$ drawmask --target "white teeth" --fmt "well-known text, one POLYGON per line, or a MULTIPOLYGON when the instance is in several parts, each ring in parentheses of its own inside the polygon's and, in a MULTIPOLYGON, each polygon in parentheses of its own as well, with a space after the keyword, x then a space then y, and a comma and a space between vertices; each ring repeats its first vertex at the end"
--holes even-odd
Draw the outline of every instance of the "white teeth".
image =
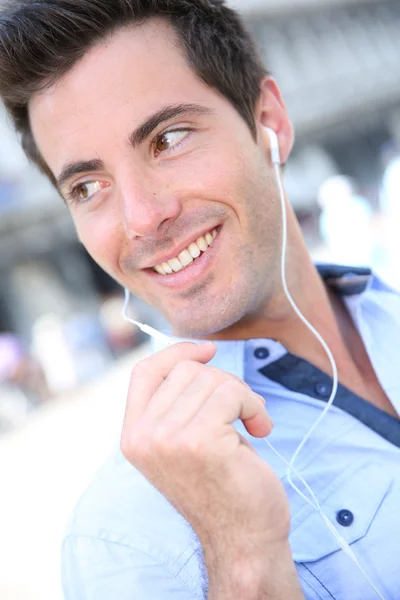
POLYGON ((162 268, 165 270, 166 274, 170 274, 174 272, 173 271, 170 265, 166 262, 161 264, 162 268))
POLYGON ((201 237, 196 240, 197 247, 198 246, 202 252, 205 252, 207 250, 208 246, 207 242, 204 237, 201 237))
POLYGON ((176 258, 169 260, 168 262, 170 266, 174 272, 178 272, 182 270, 183 268, 183 266, 180 261, 176 258))
POLYGON ((178 257, 158 265, 154 267, 154 270, 161 275, 166 275, 179 272, 184 268, 188 266, 204 252, 210 247, 218 233, 216 228, 214 230, 200 237, 186 249, 180 253, 178 257))
POLYGON ((199 257, 201 253, 201 251, 197 244, 193 243, 189 246, 189 251, 193 259, 195 259, 199 257))
POLYGON ((185 250, 179 254, 178 258, 182 265, 185 267, 192 263, 193 263, 193 258, 189 252, 188 250, 185 250))

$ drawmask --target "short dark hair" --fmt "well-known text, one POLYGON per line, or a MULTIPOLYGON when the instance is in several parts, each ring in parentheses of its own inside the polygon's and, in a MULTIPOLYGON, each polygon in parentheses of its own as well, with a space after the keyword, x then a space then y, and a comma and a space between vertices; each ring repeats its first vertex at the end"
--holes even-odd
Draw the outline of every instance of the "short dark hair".
POLYGON ((26 154, 55 184, 54 177, 38 151, 29 123, 28 104, 33 94, 45 90, 71 69, 92 46, 102 41, 118 29, 132 24, 140 25, 152 17, 161 16, 169 21, 177 33, 189 65, 204 82, 227 98, 246 122, 255 138, 254 108, 260 93, 260 82, 267 73, 255 44, 238 14, 226 6, 224 0, 11 0, 0 10, 0 95, 17 131, 26 154))

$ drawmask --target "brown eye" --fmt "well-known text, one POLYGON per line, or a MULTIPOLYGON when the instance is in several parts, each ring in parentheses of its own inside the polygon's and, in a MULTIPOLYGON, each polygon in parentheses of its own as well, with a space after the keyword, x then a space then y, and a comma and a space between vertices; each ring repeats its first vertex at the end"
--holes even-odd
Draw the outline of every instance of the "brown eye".
POLYGON ((89 193, 87 184, 83 184, 79 186, 78 185, 77 192, 79 199, 84 200, 85 200, 89 197, 89 193))
POLYGON ((180 144, 186 137, 191 130, 185 129, 181 130, 176 130, 168 131, 158 136, 153 143, 154 150, 157 155, 164 152, 169 151, 179 146, 180 144))
POLYGON ((170 145, 168 140, 168 136, 166 134, 162 134, 164 135, 159 136, 156 141, 155 146, 157 152, 162 152, 169 149, 170 145))
POLYGON ((91 181, 87 182, 84 182, 74 187, 71 193, 71 197, 79 202, 85 202, 91 199, 92 195, 93 196, 104 187, 108 187, 108 185, 99 181, 91 181))

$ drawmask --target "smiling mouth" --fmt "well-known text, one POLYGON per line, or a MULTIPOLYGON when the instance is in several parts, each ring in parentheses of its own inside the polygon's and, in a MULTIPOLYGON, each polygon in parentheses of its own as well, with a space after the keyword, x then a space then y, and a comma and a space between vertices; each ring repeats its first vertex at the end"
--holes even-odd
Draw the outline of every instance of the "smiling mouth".
POLYGON ((154 271, 161 275, 167 276, 182 271, 191 265, 203 254, 207 251, 214 241, 218 234, 218 229, 216 228, 202 236, 192 243, 176 257, 157 265, 153 269, 154 271))

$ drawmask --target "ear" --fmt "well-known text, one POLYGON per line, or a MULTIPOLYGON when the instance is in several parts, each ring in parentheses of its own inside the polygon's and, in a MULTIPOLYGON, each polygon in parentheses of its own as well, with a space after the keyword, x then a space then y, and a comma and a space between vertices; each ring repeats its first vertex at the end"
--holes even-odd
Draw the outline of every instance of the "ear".
POLYGON ((274 130, 278 138, 281 159, 282 165, 286 162, 293 147, 294 141, 294 133, 293 126, 289 118, 281 92, 276 82, 273 78, 268 76, 262 80, 260 88, 260 96, 256 105, 255 116, 258 138, 262 144, 267 144, 268 140, 263 131, 263 127, 269 127, 274 130))

